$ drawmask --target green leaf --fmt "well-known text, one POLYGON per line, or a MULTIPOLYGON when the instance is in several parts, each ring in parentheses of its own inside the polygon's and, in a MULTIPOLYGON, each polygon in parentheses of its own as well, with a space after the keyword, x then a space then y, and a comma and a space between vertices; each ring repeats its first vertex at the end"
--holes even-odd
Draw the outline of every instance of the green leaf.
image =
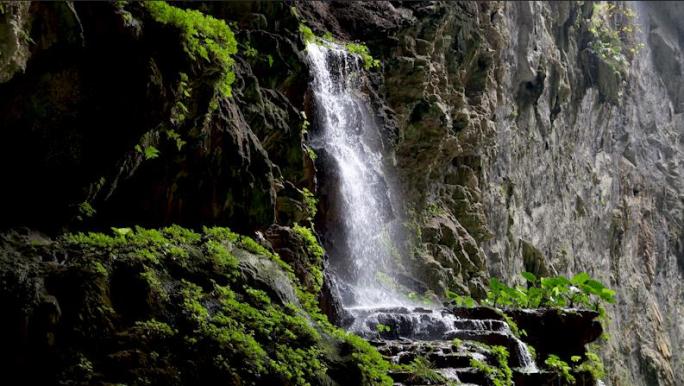
POLYGON ((589 274, 586 273, 586 272, 583 272, 576 274, 571 280, 572 283, 578 285, 586 283, 590 278, 589 274))
POLYGON ((124 237, 127 235, 132 233, 132 229, 127 227, 121 228, 113 227, 111 228, 114 233, 122 237, 124 237))
POLYGON ((153 159, 158 157, 160 153, 158 149, 155 147, 150 145, 144 148, 144 158, 148 160, 153 159))
POLYGON ((537 277, 533 274, 529 272, 522 272, 521 274, 525 280, 526 280, 532 284, 536 283, 537 279, 537 277))

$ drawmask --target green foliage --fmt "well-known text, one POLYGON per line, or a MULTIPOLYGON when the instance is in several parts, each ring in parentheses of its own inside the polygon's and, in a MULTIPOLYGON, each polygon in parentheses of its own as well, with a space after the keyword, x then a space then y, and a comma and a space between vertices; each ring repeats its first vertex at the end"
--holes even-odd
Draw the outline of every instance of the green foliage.
POLYGON ((471 367, 481 371, 483 373, 489 378, 494 386, 506 386, 513 385, 512 376, 512 371, 509 366, 508 362, 509 354, 505 347, 501 346, 492 346, 487 348, 493 355, 497 362, 497 366, 492 366, 483 361, 479 360, 475 358, 471 358, 470 363, 471 367))
POLYGON ((509 287, 494 277, 490 279, 490 286, 486 299, 482 302, 487 305, 494 306, 529 308, 548 307, 572 307, 591 308, 600 311, 600 302, 615 303, 615 291, 608 289, 600 282, 592 278, 586 273, 582 272, 570 279, 560 276, 539 278, 528 272, 521 274, 528 284, 527 288, 519 286, 509 287))
POLYGON ((381 63, 380 60, 373 58, 367 46, 361 43, 348 42, 346 43, 340 42, 335 39, 330 32, 327 32, 321 37, 316 36, 310 28, 301 22, 298 28, 303 41, 307 44, 311 43, 315 44, 326 45, 330 43, 337 43, 343 45, 348 52, 357 55, 361 58, 365 69, 368 70, 380 67, 381 63))
POLYGON ((299 27, 299 32, 301 36, 303 41, 308 44, 309 43, 313 43, 317 41, 317 37, 316 36, 310 28, 304 24, 300 24, 299 27))
POLYGON ((187 55, 193 60, 201 59, 214 64, 220 69, 220 75, 215 87, 219 94, 227 97, 231 96, 231 85, 235 78, 232 68, 234 62, 232 57, 237 51, 237 43, 231 30, 225 22, 204 14, 195 10, 187 10, 174 7, 163 1, 149 1, 143 3, 154 19, 161 23, 174 26, 180 30, 184 39, 184 49, 187 55))
POLYGON ((463 307, 470 308, 474 307, 478 304, 472 297, 465 295, 460 295, 455 293, 451 291, 447 291, 447 297, 452 300, 454 304, 458 307, 463 307))
POLYGON ((387 375, 391 365, 382 357, 380 353, 365 340, 355 335, 347 333, 337 329, 337 337, 343 338, 345 342, 352 350, 352 358, 356 360, 362 375, 362 384, 370 386, 389 386, 393 385, 392 379, 387 375))
POLYGON ((318 156, 314 150, 311 146, 305 145, 305 150, 307 153, 307 154, 312 161, 314 161, 316 160, 318 156))
POLYGON ((435 202, 432 202, 427 205, 426 205, 425 209, 426 213, 430 216, 441 216, 446 214, 446 210, 435 202))
POLYGON ((560 359, 557 355, 551 354, 545 361, 547 368, 557 373, 566 383, 574 384, 576 380, 572 373, 571 374, 572 369, 570 365, 566 362, 560 359))
POLYGON ((159 157, 160 152, 155 146, 151 145, 140 146, 139 144, 135 146, 135 150, 139 153, 142 154, 145 159, 148 160, 154 159, 159 157))
POLYGON ((514 335, 519 338, 526 336, 527 336, 527 334, 525 330, 521 330, 518 326, 516 322, 510 316, 503 312, 501 312, 501 315, 510 329, 513 334, 514 335))
POLYGON ((308 253, 316 258, 318 262, 322 263, 322 260, 325 252, 318 242, 311 229, 295 224, 293 230, 298 234, 305 240, 308 253))
POLYGON ((255 58, 258 56, 258 52, 254 47, 253 48, 249 42, 245 42, 243 52, 246 58, 255 58))
POLYGON ((96 213, 96 211, 90 203, 86 201, 83 202, 78 205, 78 212, 77 219, 82 221, 84 219, 93 217, 96 213))
MULTIPOLYGON (((602 360, 599 355, 589 349, 585 354, 585 360, 575 366, 574 370, 577 372, 587 372, 591 374, 594 379, 602 379, 605 375, 605 369, 602 360)), ((580 358, 579 360, 574 362, 579 362, 580 358)))
POLYGON ((425 357, 418 356, 410 363, 401 367, 403 370, 408 371, 412 374, 410 378, 413 382, 418 383, 437 384, 446 382, 445 378, 434 370, 431 363, 425 357))
POLYGON ((605 2, 593 2, 592 15, 588 24, 588 30, 592 35, 592 39, 589 43, 589 46, 593 52, 611 66, 614 70, 622 72, 627 68, 631 59, 643 46, 643 44, 634 42, 636 33, 641 28, 634 21, 636 14, 627 6, 621 7, 613 3, 605 2))
POLYGON ((345 46, 348 52, 359 55, 364 63, 364 68, 367 70, 380 67, 380 61, 372 57, 367 46, 363 44, 357 43, 347 43, 345 46))
POLYGON ((313 286, 308 289, 314 293, 318 293, 323 283, 323 259, 325 252, 321 245, 319 243, 311 229, 295 224, 292 229, 304 240, 307 253, 311 259, 308 262, 308 270, 313 280, 313 286))
MULTIPOLYGON (((176 226, 157 230, 134 227, 112 228, 111 234, 93 233, 67 234, 58 241, 69 254, 69 265, 81 261, 88 264, 89 270, 106 277, 108 270, 126 263, 135 275, 130 280, 141 280, 145 285, 138 298, 154 303, 153 312, 136 321, 121 335, 150 353, 145 366, 197 366, 192 371, 202 368, 200 373, 188 373, 184 376, 202 376, 204 371, 231 379, 238 379, 244 384, 263 384, 264 380, 279 380, 281 384, 300 385, 324 384, 329 365, 339 366, 336 357, 345 356, 345 366, 357 366, 361 384, 391 386, 392 382, 388 374, 390 365, 373 346, 363 339, 333 326, 319 310, 315 295, 298 284, 292 269, 276 255, 248 237, 239 235, 226 228, 205 228, 199 233, 176 226), (281 264, 293 283, 300 305, 282 304, 263 290, 251 287, 241 280, 235 248, 245 249, 281 264)), ((304 238, 312 256, 322 260, 323 252, 310 229, 299 226, 295 231, 304 238)))
POLYGON ((378 333, 391 332, 391 327, 387 325, 379 323, 375 326, 375 329, 378 333))
POLYGON ((497 366, 498 374, 494 377, 495 381, 497 378, 502 385, 513 385, 512 376, 512 371, 509 366, 508 361, 509 357, 509 353, 505 347, 501 346, 492 346, 491 350, 494 356, 498 363, 498 368, 497 366))
POLYGON ((143 321, 136 321, 132 329, 136 336, 149 340, 159 340, 168 339, 174 337, 178 332, 177 330, 172 328, 166 323, 153 319, 143 321))
POLYGON ((317 212, 318 202, 313 193, 306 188, 303 188, 301 191, 303 201, 307 209, 308 217, 310 221, 314 218, 317 212))

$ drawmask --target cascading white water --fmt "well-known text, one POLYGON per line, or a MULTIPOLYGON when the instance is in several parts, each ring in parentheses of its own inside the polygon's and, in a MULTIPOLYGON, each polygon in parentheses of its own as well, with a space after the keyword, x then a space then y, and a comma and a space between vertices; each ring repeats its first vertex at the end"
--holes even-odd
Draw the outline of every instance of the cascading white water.
POLYGON ((389 204, 390 193, 386 186, 385 171, 383 167, 381 150, 377 147, 377 127, 370 111, 369 103, 360 90, 363 72, 360 57, 349 53, 337 44, 331 43, 325 45, 307 44, 307 53, 313 77, 313 88, 317 110, 317 116, 320 129, 312 140, 314 147, 323 149, 334 161, 339 174, 339 186, 346 245, 345 251, 350 254, 353 269, 352 280, 349 284, 353 292, 353 302, 344 306, 351 307, 370 307, 406 305, 410 304, 407 298, 383 282, 380 278, 392 276, 392 267, 398 265, 392 256, 391 240, 383 211, 389 204))

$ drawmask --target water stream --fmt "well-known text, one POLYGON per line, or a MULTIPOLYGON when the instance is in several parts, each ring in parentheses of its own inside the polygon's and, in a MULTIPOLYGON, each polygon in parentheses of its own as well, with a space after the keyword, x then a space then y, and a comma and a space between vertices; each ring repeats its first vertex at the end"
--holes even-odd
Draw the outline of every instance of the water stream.
POLYGON ((307 47, 307 52, 313 74, 313 86, 318 124, 320 129, 312 139, 315 148, 323 148, 334 162, 339 175, 340 205, 346 239, 345 246, 331 253, 348 253, 350 258, 344 260, 353 263, 351 278, 347 283, 353 292, 353 298, 344 305, 350 307, 380 306, 384 307, 408 305, 408 299, 383 281, 384 277, 392 278, 393 267, 397 266, 396 258, 392 254, 392 242, 386 219, 391 207, 391 195, 386 182, 378 129, 371 113, 367 99, 361 91, 363 68, 360 58, 345 51, 341 46, 331 43, 327 47, 310 43, 307 47))

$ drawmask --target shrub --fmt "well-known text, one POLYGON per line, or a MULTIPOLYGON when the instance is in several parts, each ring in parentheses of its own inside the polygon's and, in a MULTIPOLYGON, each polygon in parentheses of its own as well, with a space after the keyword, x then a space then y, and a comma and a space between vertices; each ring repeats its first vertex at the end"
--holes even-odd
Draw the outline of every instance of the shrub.
POLYGON ((184 39, 184 49, 187 55, 193 60, 202 59, 206 61, 215 63, 221 70, 219 79, 216 84, 216 90, 223 96, 231 97, 231 85, 235 78, 232 68, 234 62, 232 57, 237 51, 237 43, 231 30, 225 22, 204 14, 195 10, 186 10, 174 7, 163 1, 149 1, 142 3, 150 13, 154 19, 161 23, 175 26, 181 31, 184 39))
POLYGON ((633 21, 636 15, 628 6, 621 7, 613 3, 603 2, 595 2, 592 6, 592 15, 589 20, 588 29, 592 36, 589 46, 592 51, 607 63, 615 70, 621 72, 625 72, 629 62, 634 56, 643 46, 643 43, 635 43, 635 35, 640 26, 633 21))
POLYGON ((574 376, 571 373, 572 369, 568 363, 560 359, 557 355, 551 354, 544 362, 549 369, 557 373, 566 383, 574 384, 576 380, 574 376))
MULTIPOLYGON (((615 291, 608 289, 600 282, 591 278, 587 273, 581 272, 570 279, 560 276, 539 278, 528 272, 523 272, 522 276, 527 281, 528 287, 516 286, 510 287, 494 277, 490 279, 489 289, 486 298, 480 303, 496 307, 517 307, 528 308, 551 307, 580 307, 593 309, 601 311, 601 302, 615 303, 615 291)), ((477 304, 472 298, 449 292, 447 294, 457 305, 469 307, 477 304)))

